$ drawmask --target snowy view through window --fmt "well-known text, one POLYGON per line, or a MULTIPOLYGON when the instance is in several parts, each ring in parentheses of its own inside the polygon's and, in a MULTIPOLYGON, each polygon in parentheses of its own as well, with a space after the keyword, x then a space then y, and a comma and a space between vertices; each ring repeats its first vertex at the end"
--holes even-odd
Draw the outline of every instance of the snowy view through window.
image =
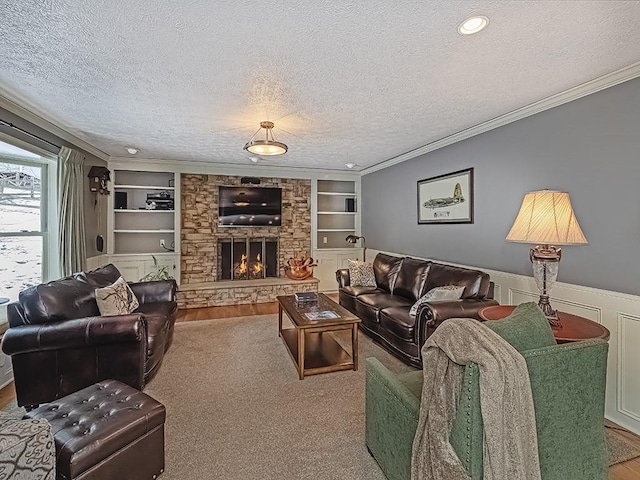
POLYGON ((43 249, 41 232, 41 181, 42 171, 41 167, 12 163, 9 159, 28 160, 40 157, 7 144, 0 142, 0 297, 7 297, 13 300, 17 299, 19 292, 29 286, 40 283, 42 279, 42 255, 43 249), (16 232, 24 235, 17 236, 16 232))

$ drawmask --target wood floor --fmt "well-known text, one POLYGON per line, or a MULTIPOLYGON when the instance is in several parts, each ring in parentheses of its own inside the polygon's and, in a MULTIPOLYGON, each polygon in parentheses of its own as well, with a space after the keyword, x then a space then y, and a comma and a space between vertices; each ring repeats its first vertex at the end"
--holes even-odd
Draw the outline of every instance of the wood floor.
MULTIPOLYGON (((244 305, 225 306, 183 310, 178 312, 177 321, 182 322, 228 318, 255 315, 272 314, 278 312, 278 305, 276 301, 271 303, 244 305)), ((640 457, 612 466, 609 470, 609 480, 640 480, 640 457)), ((608 429, 615 435, 630 440, 640 447, 640 437, 626 430, 607 420, 606 424, 608 429)), ((12 383, 0 390, 0 409, 8 404, 15 399, 15 391, 12 383)))

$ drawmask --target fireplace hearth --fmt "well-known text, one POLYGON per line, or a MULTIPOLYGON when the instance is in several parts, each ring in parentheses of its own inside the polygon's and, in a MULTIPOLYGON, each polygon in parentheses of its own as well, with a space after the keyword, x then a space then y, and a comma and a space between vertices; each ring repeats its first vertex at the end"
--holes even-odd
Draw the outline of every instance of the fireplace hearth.
POLYGON ((278 276, 278 244, 277 239, 261 238, 229 238, 218 240, 218 259, 220 267, 218 271, 218 280, 250 280, 261 279, 278 276))

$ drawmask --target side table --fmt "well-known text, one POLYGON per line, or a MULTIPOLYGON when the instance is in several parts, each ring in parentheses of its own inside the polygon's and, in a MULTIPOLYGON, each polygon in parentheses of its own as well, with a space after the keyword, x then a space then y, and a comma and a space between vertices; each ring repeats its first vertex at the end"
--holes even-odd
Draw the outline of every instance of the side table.
MULTIPOLYGON (((557 311, 562 327, 551 327, 557 342, 564 343, 590 339, 603 339, 608 341, 610 336, 609 330, 602 325, 583 317, 564 312, 557 311)), ((484 320, 499 320, 509 315, 514 309, 516 305, 496 305, 483 308, 479 313, 480 318, 484 320)))

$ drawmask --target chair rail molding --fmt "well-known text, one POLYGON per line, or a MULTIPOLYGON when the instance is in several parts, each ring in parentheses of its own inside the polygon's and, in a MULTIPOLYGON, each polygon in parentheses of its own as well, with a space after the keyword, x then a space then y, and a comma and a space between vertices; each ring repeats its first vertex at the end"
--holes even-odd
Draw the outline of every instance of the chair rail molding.
MULTIPOLYGON (((640 342, 640 296, 559 282, 554 285, 551 300, 554 307, 563 311, 584 317, 603 325, 610 331, 609 349, 607 369, 607 384, 605 410, 606 418, 637 434, 640 434, 640 383, 636 381, 640 374, 640 350, 636 347, 640 342)), ((427 258, 422 259, 482 270, 488 273, 495 284, 494 297, 502 304, 516 304, 529 301, 537 301, 539 293, 532 276, 526 276, 474 266, 464 265, 427 258)), ((378 252, 398 256, 406 256, 401 253, 367 249, 367 256, 370 262, 378 252)))

